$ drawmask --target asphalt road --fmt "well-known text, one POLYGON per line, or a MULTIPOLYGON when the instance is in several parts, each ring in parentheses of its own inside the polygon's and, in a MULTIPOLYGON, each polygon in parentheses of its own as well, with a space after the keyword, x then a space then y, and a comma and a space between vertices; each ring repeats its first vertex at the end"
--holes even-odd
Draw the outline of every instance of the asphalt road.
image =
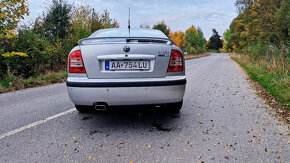
POLYGON ((289 149, 289 132, 287 126, 280 124, 275 117, 270 116, 262 99, 257 96, 249 84, 244 73, 235 63, 230 60, 228 54, 214 54, 208 57, 186 61, 187 90, 185 94, 183 108, 179 114, 173 115, 161 109, 137 106, 129 108, 117 107, 107 112, 79 114, 74 108, 68 97, 65 84, 60 84, 24 90, 0 95, 0 162, 114 162, 203 162, 286 162, 290 160, 289 149))

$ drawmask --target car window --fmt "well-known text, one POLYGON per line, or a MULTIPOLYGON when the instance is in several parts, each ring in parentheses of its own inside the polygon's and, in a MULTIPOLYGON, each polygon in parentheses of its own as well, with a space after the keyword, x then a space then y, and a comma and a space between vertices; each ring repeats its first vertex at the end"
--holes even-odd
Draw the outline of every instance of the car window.
POLYGON ((89 38, 104 37, 151 37, 164 38, 168 38, 164 33, 158 30, 144 29, 131 29, 130 32, 130 34, 128 29, 120 29, 114 28, 116 29, 105 29, 99 30, 93 33, 89 38))

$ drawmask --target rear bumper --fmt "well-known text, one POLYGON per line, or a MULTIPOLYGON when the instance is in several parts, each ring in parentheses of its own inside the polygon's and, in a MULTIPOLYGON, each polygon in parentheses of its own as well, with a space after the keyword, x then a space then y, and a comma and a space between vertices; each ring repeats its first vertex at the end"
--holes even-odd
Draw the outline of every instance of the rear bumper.
POLYGON ((67 83, 68 93, 70 98, 75 105, 92 105, 96 102, 105 102, 109 105, 134 105, 153 104, 157 104, 178 102, 182 100, 184 95, 185 90, 186 80, 184 76, 180 76, 176 77, 158 78, 154 78, 146 79, 148 78, 136 79, 95 79, 73 78, 68 78, 67 83))

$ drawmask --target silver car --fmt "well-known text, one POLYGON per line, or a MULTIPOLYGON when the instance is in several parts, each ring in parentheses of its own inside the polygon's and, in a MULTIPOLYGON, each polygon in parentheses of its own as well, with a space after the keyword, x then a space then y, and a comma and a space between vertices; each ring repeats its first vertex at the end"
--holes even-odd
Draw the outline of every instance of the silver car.
POLYGON ((90 36, 79 41, 77 46, 72 49, 68 57, 68 70, 67 87, 69 96, 71 100, 75 105, 77 110, 81 112, 85 112, 92 106, 97 110, 106 110, 108 106, 125 105, 144 105, 148 104, 159 105, 164 104, 169 111, 178 112, 182 107, 183 100, 186 84, 184 57, 182 51, 165 35, 160 30, 144 29, 103 29, 95 32, 90 36))

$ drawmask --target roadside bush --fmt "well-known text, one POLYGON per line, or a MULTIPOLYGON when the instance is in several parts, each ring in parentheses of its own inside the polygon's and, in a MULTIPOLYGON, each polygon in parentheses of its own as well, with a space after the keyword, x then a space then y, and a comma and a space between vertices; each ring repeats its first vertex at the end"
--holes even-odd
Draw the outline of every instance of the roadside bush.
POLYGON ((48 69, 50 61, 50 56, 52 56, 54 51, 55 47, 53 47, 51 43, 47 40, 44 38, 38 36, 40 35, 33 33, 33 31, 32 30, 25 28, 26 29, 19 30, 19 36, 16 41, 16 49, 20 49, 28 55, 25 59, 22 59, 22 62, 19 62, 15 61, 15 66, 10 65, 12 69, 18 73, 14 74, 18 76, 24 76, 22 77, 26 78, 35 74, 44 72, 48 69))
MULTIPOLYGON (((1 55, 0 56, 0 80, 6 79, 5 78, 7 74, 6 68, 7 69, 5 62, 4 64, 4 57, 1 55)), ((0 54, 2 54, 4 53, 4 49, 0 49, 0 54)))
MULTIPOLYGON (((118 21, 110 18, 110 13, 106 10, 101 14, 95 13, 93 8, 79 5, 73 8, 71 4, 64 0, 53 0, 51 4, 43 15, 37 18, 32 25, 18 27, 17 32, 13 32, 17 29, 17 23, 13 26, 13 30, 4 30, 0 29, 0 94, 4 89, 7 91, 20 89, 38 85, 44 85, 50 83, 56 83, 59 81, 64 81, 68 54, 73 47, 77 45, 78 40, 88 37, 93 32, 98 29, 119 27, 118 21), (1 34, 6 31, 5 35, 1 34), (42 80, 42 76, 46 76, 42 80), (38 83, 40 79, 42 81, 38 83)), ((10 13, 12 8, 8 8, 10 13)))
POLYGON ((257 43, 250 46, 242 50, 242 53, 247 54, 249 54, 252 59, 255 60, 259 59, 259 57, 267 55, 266 54, 268 49, 269 48, 260 41, 257 42, 257 43))
POLYGON ((72 31, 72 35, 70 35, 70 38, 73 43, 74 41, 74 44, 78 44, 77 43, 80 39, 89 37, 90 36, 92 32, 85 28, 81 27, 75 27, 77 28, 73 28, 72 31))

